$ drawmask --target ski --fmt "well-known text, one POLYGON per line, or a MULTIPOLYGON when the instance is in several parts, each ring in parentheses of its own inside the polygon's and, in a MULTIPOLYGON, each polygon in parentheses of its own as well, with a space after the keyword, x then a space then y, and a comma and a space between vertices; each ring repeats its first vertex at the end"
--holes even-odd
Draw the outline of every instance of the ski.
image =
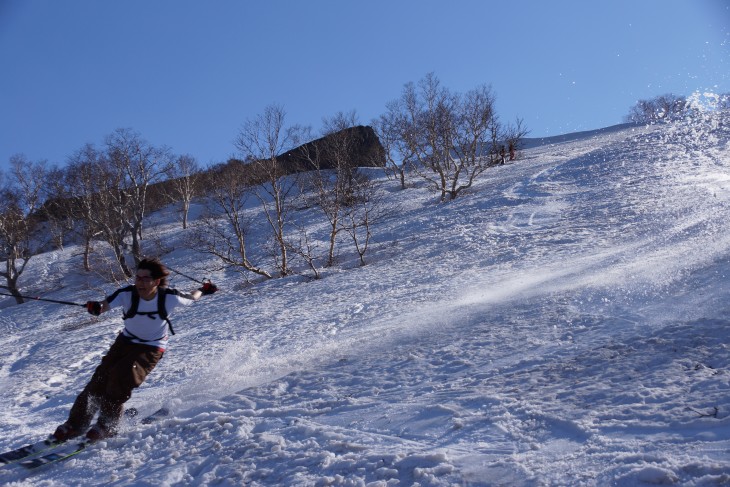
POLYGON ((0 454, 0 468, 6 465, 18 462, 32 456, 57 447, 64 443, 49 437, 49 438, 0 454))
MULTIPOLYGON (((36 442, 0 454, 0 468, 11 464, 20 465, 27 469, 35 469, 50 464, 59 462, 72 457, 86 449, 92 442, 85 439, 65 441, 59 441, 50 436, 46 439, 36 442)), ((139 411, 135 408, 129 408, 125 413, 125 417, 131 420, 132 424, 140 423, 146 425, 152 424, 170 415, 170 409, 163 407, 139 420, 139 411)))
POLYGON ((17 464, 27 469, 32 470, 51 464, 60 462, 76 455, 85 450, 92 442, 86 440, 78 443, 71 442, 66 444, 60 445, 52 451, 33 458, 20 461, 17 464))
POLYGON ((147 416, 141 420, 141 423, 146 425, 154 423, 164 418, 170 416, 171 412, 168 408, 162 407, 153 413, 147 416))
POLYGON ((169 416, 171 413, 170 409, 163 407, 152 413, 146 416, 141 419, 137 419, 139 415, 139 411, 133 407, 127 409, 124 414, 126 418, 130 420, 132 424, 140 423, 146 425, 154 423, 164 418, 169 416))

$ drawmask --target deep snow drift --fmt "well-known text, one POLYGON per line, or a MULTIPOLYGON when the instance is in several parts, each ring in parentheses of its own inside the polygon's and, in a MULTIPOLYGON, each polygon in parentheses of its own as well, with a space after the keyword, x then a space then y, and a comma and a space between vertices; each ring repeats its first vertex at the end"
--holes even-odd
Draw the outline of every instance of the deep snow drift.
MULTIPOLYGON (((16 468, 0 468, 0 482, 9 485, 57 486, 74 485, 424 485, 713 485, 730 483, 730 284, 730 116, 717 113, 703 120, 658 127, 622 127, 527 149, 518 163, 492 169, 464 197, 442 205, 420 184, 400 192, 395 182, 380 177, 380 186, 397 214, 376 227, 367 266, 359 268, 352 250, 342 244, 338 267, 325 270, 320 281, 297 276, 244 286, 234 273, 210 272, 215 262, 182 246, 184 235, 171 209, 151 216, 149 226, 168 252, 162 260, 187 274, 212 278, 223 290, 172 317, 177 332, 163 361, 128 403, 144 413, 169 405, 175 414, 153 426, 127 425, 122 434, 70 460, 30 475, 16 468)), ((80 309, 35 301, 12 307, 9 298, 0 302, 0 451, 40 438, 60 423, 122 323, 114 312, 95 319, 80 309)), ((77 247, 34 257, 22 282, 27 294, 80 301, 100 298, 117 287, 81 273, 77 247)), ((325 239, 325 227, 314 210, 302 210, 295 216, 325 239)), ((187 290, 195 284, 176 276, 172 285, 187 290)))

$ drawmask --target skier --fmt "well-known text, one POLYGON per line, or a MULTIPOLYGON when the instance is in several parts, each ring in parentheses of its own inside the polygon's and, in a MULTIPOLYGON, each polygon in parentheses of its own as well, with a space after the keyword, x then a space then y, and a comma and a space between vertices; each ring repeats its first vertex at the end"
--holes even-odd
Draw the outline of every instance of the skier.
POLYGON ((181 306, 186 306, 206 295, 216 292, 218 288, 210 282, 205 282, 202 287, 188 294, 166 288, 169 271, 157 259, 145 259, 138 264, 134 285, 116 290, 102 301, 90 301, 86 303, 88 312, 97 316, 113 308, 122 307, 123 311, 124 327, 98 366, 89 382, 76 399, 70 411, 67 421, 59 426, 53 434, 56 440, 63 441, 82 435, 85 431, 88 440, 95 441, 114 436, 117 432, 119 422, 123 413, 123 405, 131 397, 133 389, 139 387, 162 357, 168 342, 168 331, 174 333, 166 314, 181 306), (97 411, 99 415, 96 425, 88 429, 97 411))

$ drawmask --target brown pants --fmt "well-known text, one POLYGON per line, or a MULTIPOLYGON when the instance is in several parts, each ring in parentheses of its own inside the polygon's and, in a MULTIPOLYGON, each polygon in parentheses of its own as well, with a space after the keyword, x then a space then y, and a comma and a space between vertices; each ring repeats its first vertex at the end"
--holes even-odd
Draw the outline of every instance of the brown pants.
POLYGON ((131 397, 133 389, 141 385, 147 376, 163 356, 164 351, 157 348, 145 345, 132 343, 120 334, 100 363, 89 382, 74 402, 69 415, 68 424, 80 430, 88 428, 95 414, 99 412, 99 425, 107 429, 116 429, 123 412, 123 404, 131 397))

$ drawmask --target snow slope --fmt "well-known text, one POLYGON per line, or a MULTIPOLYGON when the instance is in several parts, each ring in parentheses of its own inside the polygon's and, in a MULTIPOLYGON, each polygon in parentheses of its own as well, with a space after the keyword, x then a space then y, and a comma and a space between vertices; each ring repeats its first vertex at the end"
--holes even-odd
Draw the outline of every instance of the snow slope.
MULTIPOLYGON (((19 486, 348 485, 396 486, 709 485, 730 484, 730 322, 727 317, 730 304, 730 117, 726 112, 666 127, 618 127, 529 148, 518 163, 492 169, 466 196, 445 204, 419 185, 400 192, 394 182, 381 178, 381 188, 398 214, 377 226, 367 266, 358 268, 354 254, 342 246, 338 268, 327 269, 319 281, 297 276, 244 286, 237 275, 210 271, 215 263, 183 247, 184 235, 170 210, 151 216, 151 227, 168 252, 163 260, 183 273, 212 278, 223 290, 172 317, 177 332, 163 361, 128 403, 145 414, 166 404, 175 414, 153 426, 127 425, 122 433, 69 461, 30 475, 13 467, 0 469, 0 483, 19 486)), ((39 438, 59 424, 122 324, 119 316, 90 317, 81 309, 34 301, 17 307, 0 300, 0 450, 5 450, 39 438)), ((81 273, 78 249, 70 248, 35 257, 24 280, 26 292, 57 299, 96 300, 117 287, 81 273)), ((296 214, 324 239, 324 227, 311 209, 296 214)), ((187 290, 195 284, 176 276, 172 285, 187 290)))

